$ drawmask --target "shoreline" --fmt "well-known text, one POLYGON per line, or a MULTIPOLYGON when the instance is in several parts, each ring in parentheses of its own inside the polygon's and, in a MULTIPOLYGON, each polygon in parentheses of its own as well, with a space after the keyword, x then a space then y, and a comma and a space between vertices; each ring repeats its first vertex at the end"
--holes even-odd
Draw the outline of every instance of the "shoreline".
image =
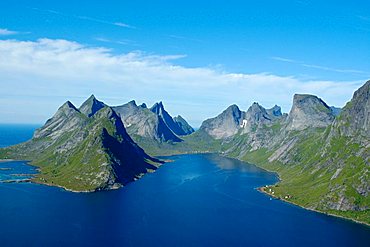
MULTIPOLYGON (((305 207, 296 203, 283 198, 278 197, 269 193, 264 190, 265 186, 260 186, 262 187, 257 187, 256 190, 272 198, 294 205, 303 209, 330 216, 340 218, 346 220, 369 227, 370 227, 370 223, 365 222, 361 221, 351 218, 340 215, 338 215, 315 209, 305 207)), ((265 171, 276 174, 278 178, 278 180, 275 184, 269 185, 267 186, 271 186, 278 185, 282 180, 279 173, 275 171, 267 169, 256 164, 236 158, 232 157, 229 157, 220 153, 218 154, 221 155, 225 157, 241 161, 248 164, 253 165, 265 171)))
MULTIPOLYGON (((27 181, 18 181, 19 184, 20 183, 30 183, 60 188, 68 192, 77 193, 91 193, 100 192, 104 191, 117 190, 124 187, 125 185, 117 183, 113 184, 113 186, 105 188, 100 188, 93 190, 75 190, 67 188, 64 186, 52 183, 49 183, 38 180, 37 175, 42 173, 41 172, 41 168, 30 163, 32 161, 28 160, 24 160, 6 159, 0 159, 0 163, 3 162, 23 162, 30 166, 35 167, 35 169, 39 172, 35 174, 29 174, 31 178, 27 178, 27 181)), ((167 163, 173 162, 173 160, 162 160, 163 162, 154 170, 149 170, 145 173, 140 174, 138 179, 135 179, 129 183, 135 182, 144 176, 149 173, 153 173, 163 165, 167 163)), ((16 182, 18 182, 16 180, 12 180, 11 183, 16 182)), ((15 174, 18 175, 20 174, 15 174)), ((1 180, 0 183, 2 182, 1 180)))
POLYGON ((264 188, 267 188, 263 186, 261 187, 254 188, 259 192, 277 200, 283 201, 283 202, 291 204, 301 208, 307 210, 322 214, 343 219, 349 221, 359 224, 369 227, 370 227, 370 224, 365 222, 356 220, 351 218, 340 215, 338 215, 315 209, 311 208, 305 207, 296 203, 283 198, 278 197, 265 191, 264 188))
MULTIPOLYGON (((270 197, 299 207, 303 209, 330 216, 339 218, 370 227, 370 224, 362 221, 360 221, 344 216, 317 210, 317 209, 308 208, 291 201, 276 196, 269 193, 264 190, 265 186, 261 186, 254 189, 270 197)), ((19 183, 31 183, 60 188, 68 192, 77 193, 91 193, 105 191, 116 190, 125 186, 121 184, 115 186, 104 189, 88 190, 81 191, 70 189, 60 185, 47 183, 45 182, 35 180, 37 174, 35 174, 27 181, 22 181, 19 183)), ((265 171, 276 174, 278 181, 274 184, 268 186, 276 185, 282 181, 278 172, 267 169, 240 159, 232 157, 229 157, 221 153, 214 152, 213 154, 221 155, 220 156, 240 161, 250 165, 253 165, 265 171)), ((0 160, 0 164, 2 162, 22 161, 31 166, 36 167, 37 171, 40 172, 40 168, 29 163, 31 161, 25 160, 15 160, 11 159, 3 160, 0 160)), ((161 157, 168 157, 178 155, 182 155, 197 154, 195 155, 204 154, 208 154, 211 152, 206 152, 202 153, 187 153, 168 155, 161 157)), ((165 162, 156 168, 159 169, 163 165, 167 163, 171 163, 175 160, 168 159, 163 161, 165 162)), ((154 173, 148 171, 147 173, 140 175, 139 179, 144 176, 148 173, 154 173)))
POLYGON ((123 187, 124 187, 124 185, 118 184, 115 186, 104 189, 88 190, 75 190, 67 188, 61 185, 53 184, 39 181, 35 181, 33 177, 29 182, 30 183, 47 186, 50 187, 54 187, 62 189, 65 191, 73 193, 91 193, 100 192, 104 191, 117 190, 123 187))
POLYGON ((19 160, 9 159, 0 159, 0 163, 10 162, 17 161, 19 160))

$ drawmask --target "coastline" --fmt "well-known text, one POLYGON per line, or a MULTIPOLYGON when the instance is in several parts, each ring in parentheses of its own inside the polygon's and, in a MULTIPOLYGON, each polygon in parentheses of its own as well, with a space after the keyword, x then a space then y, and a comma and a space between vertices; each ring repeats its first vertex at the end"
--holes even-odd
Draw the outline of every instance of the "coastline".
MULTIPOLYGON (((31 183, 60 188, 68 192, 77 193, 90 193, 103 191, 116 190, 125 186, 121 184, 116 184, 111 187, 104 188, 100 188, 93 190, 76 190, 70 189, 58 184, 43 182, 36 179, 37 174, 32 174, 34 175, 24 181, 17 181, 20 183, 31 183)), ((364 225, 370 227, 369 223, 357 220, 347 217, 330 213, 323 211, 302 206, 296 203, 269 193, 265 190, 265 186, 254 188, 258 191, 270 197, 299 207, 304 209, 331 216, 351 221, 355 223, 364 225)), ((221 153, 213 152, 216 154, 224 157, 241 161, 247 164, 253 165, 265 171, 270 172, 276 174, 278 181, 274 184, 268 186, 278 185, 282 181, 278 172, 266 169, 256 164, 250 163, 246 161, 236 158, 232 157, 228 157, 228 156, 221 153)), ((35 167, 40 173, 40 168, 29 163, 31 161, 25 160, 21 160, 5 159, 7 160, 2 159, 0 162, 17 162, 21 161, 26 163, 28 165, 35 167)), ((202 152, 196 153, 192 152, 189 153, 175 154, 161 157, 170 157, 176 155, 201 154, 208 154, 211 152, 202 152)), ((174 162, 174 160, 169 159, 165 159, 163 164, 159 165, 157 169, 158 169, 164 164, 174 162)), ((143 177, 146 173, 140 175, 137 180, 143 177)), ((152 171, 148 171, 147 173, 155 173, 156 170, 152 171)), ((135 182, 135 180, 131 182, 135 182)))
POLYGON ((0 163, 10 162, 14 161, 18 161, 19 160, 9 159, 0 159, 0 163))
POLYGON ((370 227, 370 224, 366 222, 360 221, 347 217, 326 212, 311 208, 305 207, 296 203, 283 198, 281 198, 265 191, 265 188, 267 187, 260 187, 256 188, 257 191, 277 200, 280 200, 287 203, 297 206, 306 210, 312 211, 318 213, 323 214, 334 217, 340 218, 346 220, 351 221, 358 224, 364 225, 368 227, 370 227))
MULTIPOLYGON (((64 186, 52 183, 45 182, 38 180, 41 179, 36 176, 41 173, 41 168, 30 163, 33 161, 27 160, 5 159, 0 159, 0 163, 3 162, 23 162, 30 166, 35 167, 35 169, 39 172, 35 174, 29 174, 30 178, 25 179, 22 181, 16 180, 4 181, 0 181, 0 182, 7 183, 31 183, 48 186, 60 188, 68 192, 77 193, 91 193, 105 191, 116 190, 121 188, 125 186, 125 185, 118 183, 116 183, 111 186, 103 188, 99 188, 92 190, 76 190, 70 189, 64 186)), ((149 170, 145 173, 139 174, 137 179, 135 179, 129 183, 131 183, 137 181, 148 173, 153 173, 163 165, 167 163, 173 162, 173 160, 162 160, 163 162, 154 170, 149 170)))
MULTIPOLYGON (((265 186, 261 186, 263 187, 258 187, 255 189, 264 194, 275 199, 280 200, 293 205, 297 206, 306 210, 308 210, 313 211, 318 213, 343 219, 359 224, 364 225, 368 227, 370 227, 370 223, 365 222, 361 221, 351 218, 340 215, 338 215, 331 213, 326 212, 311 208, 305 207, 301 205, 283 198, 278 197, 272 194, 271 194, 264 190, 265 186)), ((282 180, 279 173, 275 171, 267 169, 258 165, 258 164, 253 163, 249 163, 249 162, 238 158, 230 157, 224 154, 220 153, 218 153, 219 155, 244 162, 248 164, 252 164, 261 169, 268 172, 274 173, 278 176, 278 181, 274 184, 268 186, 271 186, 278 185, 282 180)))
POLYGON ((60 188, 68 192, 77 193, 92 193, 102 191, 106 191, 119 189, 123 187, 123 185, 112 187, 110 187, 106 189, 85 190, 76 190, 70 189, 66 187, 61 185, 43 182, 35 180, 35 177, 31 179, 30 180, 29 182, 31 183, 43 185, 51 187, 55 187, 60 188))

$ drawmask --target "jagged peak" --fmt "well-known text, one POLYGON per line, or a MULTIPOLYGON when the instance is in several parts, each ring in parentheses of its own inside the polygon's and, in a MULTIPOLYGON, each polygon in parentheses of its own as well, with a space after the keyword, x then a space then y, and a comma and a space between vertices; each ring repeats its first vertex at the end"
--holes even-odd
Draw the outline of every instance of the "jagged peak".
POLYGON ((256 110, 265 111, 266 109, 257 102, 254 102, 249 108, 248 110, 256 110))
POLYGON ((363 94, 367 94, 367 96, 370 92, 370 81, 369 79, 366 83, 354 92, 353 98, 355 98, 359 97, 359 95, 363 94))
POLYGON ((156 102, 151 108, 151 110, 154 109, 164 109, 164 106, 161 100, 160 102, 156 102))
POLYGON ((75 111, 79 111, 70 101, 66 101, 59 109, 74 109, 75 111))
POLYGON ((136 101, 134 100, 132 100, 127 103, 127 104, 137 106, 136 101))
POLYGON ((150 109, 150 110, 158 115, 162 114, 165 111, 164 106, 162 102, 162 101, 155 103, 150 109))
POLYGON ((278 117, 281 116, 282 116, 281 107, 275 104, 272 108, 268 109, 267 111, 274 116, 278 117))
POLYGON ((95 99, 96 101, 96 98, 94 94, 90 94, 92 95, 87 99, 90 100, 94 100, 95 99))
POLYGON ((235 104, 233 104, 231 105, 224 110, 224 113, 229 112, 231 112, 240 111, 239 107, 235 104))
POLYGON ((370 137, 370 81, 367 81, 365 84, 355 91, 352 98, 346 105, 338 116, 334 125, 340 127, 343 134, 347 136, 354 136, 360 133, 366 136, 370 137))
POLYGON ((139 106, 142 108, 146 109, 147 107, 148 106, 144 103, 143 103, 139 106))
POLYGON ((93 93, 85 102, 83 102, 79 109, 79 111, 89 117, 93 116, 95 113, 101 109, 106 106, 104 103, 96 99, 96 98, 93 93))

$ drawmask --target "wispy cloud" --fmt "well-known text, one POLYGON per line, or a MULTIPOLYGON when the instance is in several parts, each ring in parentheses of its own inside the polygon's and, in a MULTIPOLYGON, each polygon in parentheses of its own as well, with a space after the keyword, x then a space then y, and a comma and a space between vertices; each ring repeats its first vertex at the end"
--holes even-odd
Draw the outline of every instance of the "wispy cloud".
POLYGON ((19 33, 19 32, 6 29, 0 28, 0 36, 4 36, 15 35, 19 33))
POLYGON ((36 11, 48 13, 61 16, 78 19, 92 22, 104 24, 111 25, 119 27, 127 28, 132 29, 136 29, 136 27, 123 22, 114 22, 101 19, 99 19, 87 16, 73 15, 66 14, 61 12, 49 9, 31 8, 31 9, 36 11))
POLYGON ((137 43, 132 40, 126 39, 114 40, 102 37, 96 37, 98 38, 93 38, 96 40, 101 42, 108 43, 123 45, 138 46, 140 46, 137 43))
POLYGON ((273 57, 270 58, 277 61, 279 61, 293 63, 301 63, 297 61, 292 59, 280 57, 273 56, 273 57))
POLYGON ((112 23, 115 25, 121 27, 130 28, 135 29, 137 28, 131 25, 129 25, 125 23, 119 22, 114 22, 116 23, 112 23))
MULTIPOLYGON (((40 39, 36 41, 0 40, 0 122, 24 116, 30 117, 27 109, 31 109, 38 115, 34 118, 41 122, 48 118, 62 102, 75 96, 87 97, 91 92, 109 104, 121 104, 132 99, 150 104, 160 100, 167 102, 167 109, 174 114, 180 113, 196 125, 200 124, 200 120, 214 116, 232 103, 236 103, 245 109, 256 100, 268 108, 276 104, 281 105, 285 111, 289 111, 293 93, 305 93, 316 94, 332 105, 341 106, 350 99, 353 91, 361 85, 364 81, 328 81, 306 80, 299 79, 293 76, 284 77, 266 73, 256 74, 231 73, 218 68, 198 67, 191 68, 174 64, 174 60, 184 57, 184 55, 154 55, 139 51, 120 54, 115 54, 109 49, 102 47, 91 47, 75 42, 64 40, 40 39), (20 96, 6 97, 15 94, 20 96), (42 94, 46 97, 36 97, 42 94), (19 102, 24 102, 23 108, 19 102), (26 99, 23 95, 28 95, 26 99)), ((78 97, 74 103, 79 104, 83 101, 78 97)))
POLYGON ((300 65, 304 67, 322 70, 334 72, 343 73, 358 74, 369 75, 370 73, 364 71, 352 69, 342 69, 334 68, 318 65, 313 64, 309 64, 304 62, 288 58, 279 57, 277 56, 272 56, 274 57, 270 57, 270 59, 278 61, 283 62, 291 63, 300 65))

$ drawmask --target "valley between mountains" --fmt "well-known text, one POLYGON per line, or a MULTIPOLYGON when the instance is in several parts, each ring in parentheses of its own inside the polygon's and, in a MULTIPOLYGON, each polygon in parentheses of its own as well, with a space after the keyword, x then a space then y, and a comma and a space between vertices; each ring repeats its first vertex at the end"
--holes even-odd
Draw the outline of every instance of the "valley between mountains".
POLYGON ((33 178, 34 182, 57 186, 76 192, 88 192, 118 188, 138 179, 146 173, 154 171, 165 162, 154 157, 158 156, 191 153, 215 153, 248 162, 277 173, 280 178, 280 183, 260 188, 263 192, 309 209, 347 218, 361 223, 370 224, 370 185, 369 168, 370 146, 370 80, 354 93, 353 98, 341 109, 329 106, 321 99, 313 95, 299 94, 294 95, 292 107, 288 114, 282 112, 279 106, 267 109, 255 102, 245 111, 240 110, 237 105, 231 105, 216 117, 205 120, 196 132, 182 116, 173 117, 166 111, 161 101, 148 108, 146 104, 137 105, 135 100, 120 106, 109 106, 98 100, 92 95, 78 108, 68 101, 40 128, 36 130, 31 140, 14 146, 0 149, 0 159, 30 160, 31 164, 38 167, 41 172, 33 178))

